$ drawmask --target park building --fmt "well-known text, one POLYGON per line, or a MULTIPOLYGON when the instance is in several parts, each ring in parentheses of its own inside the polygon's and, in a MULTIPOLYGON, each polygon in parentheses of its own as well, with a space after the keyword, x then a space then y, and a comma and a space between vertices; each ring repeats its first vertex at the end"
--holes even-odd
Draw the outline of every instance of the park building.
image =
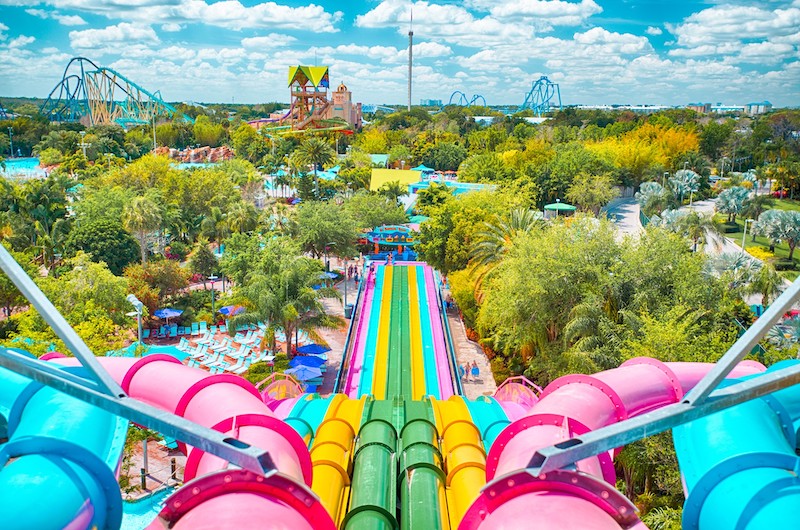
POLYGON ((745 112, 749 115, 758 115, 767 113, 771 111, 773 107, 771 103, 765 100, 766 101, 749 103, 745 107, 745 112))

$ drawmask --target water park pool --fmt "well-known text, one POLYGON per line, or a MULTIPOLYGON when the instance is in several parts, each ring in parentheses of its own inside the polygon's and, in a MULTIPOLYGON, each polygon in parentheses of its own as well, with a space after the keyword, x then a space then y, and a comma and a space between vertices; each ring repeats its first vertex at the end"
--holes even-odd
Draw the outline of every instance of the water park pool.
POLYGON ((147 527, 155 518, 163 506, 165 500, 174 490, 171 488, 166 488, 156 492, 149 496, 134 502, 123 502, 123 516, 120 530, 141 530, 147 527))
POLYGON ((7 159, 4 161, 5 169, 0 166, 0 171, 4 176, 13 177, 21 177, 25 178, 42 177, 46 175, 44 170, 39 165, 39 159, 34 157, 29 157, 27 158, 19 158, 7 159))
MULTIPOLYGON (((189 354, 180 350, 175 345, 146 345, 148 349, 143 356, 158 354, 164 354, 172 356, 182 362, 189 354)), ((126 348, 109 352, 105 355, 112 357, 134 357, 137 344, 135 342, 126 348)))

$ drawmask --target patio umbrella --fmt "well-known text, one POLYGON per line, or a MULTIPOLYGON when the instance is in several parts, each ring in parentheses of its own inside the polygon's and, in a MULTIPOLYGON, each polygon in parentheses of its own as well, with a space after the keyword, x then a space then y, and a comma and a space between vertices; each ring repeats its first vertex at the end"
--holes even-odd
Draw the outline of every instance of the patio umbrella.
POLYGON ((153 314, 158 318, 168 319, 170 318, 179 316, 184 312, 181 310, 170 308, 163 308, 156 310, 153 314))
POLYGON ((324 272, 320 274, 320 278, 323 279, 335 279, 337 276, 337 274, 332 272, 324 272))
POLYGON ((297 352, 300 354, 318 354, 325 353, 332 350, 330 347, 324 346, 317 344, 314 343, 306 345, 297 348, 297 352))
POLYGON ((289 374, 299 380, 304 381, 322 376, 322 372, 319 368, 304 366, 300 366, 296 367, 285 370, 284 373, 289 374))
POLYGON ((218 312, 226 316, 233 316, 242 312, 246 309, 242 306, 238 305, 232 305, 228 306, 225 306, 219 309, 218 312))
POLYGON ((314 368, 318 368, 326 363, 326 360, 318 357, 312 356, 296 356, 290 361, 289 365, 294 368, 302 366, 310 367, 314 368))

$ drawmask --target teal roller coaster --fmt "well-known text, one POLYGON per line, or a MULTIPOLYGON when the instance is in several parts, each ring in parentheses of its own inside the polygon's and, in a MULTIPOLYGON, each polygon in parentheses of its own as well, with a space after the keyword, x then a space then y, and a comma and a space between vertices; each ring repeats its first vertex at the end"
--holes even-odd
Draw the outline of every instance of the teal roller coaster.
POLYGON ((193 120, 162 99, 159 91, 150 92, 111 68, 97 66, 93 61, 83 57, 75 57, 70 60, 61 79, 50 93, 40 109, 42 114, 56 122, 71 122, 80 121, 86 125, 107 124, 116 123, 126 128, 149 123, 160 117, 172 119, 176 117, 192 124, 193 120))

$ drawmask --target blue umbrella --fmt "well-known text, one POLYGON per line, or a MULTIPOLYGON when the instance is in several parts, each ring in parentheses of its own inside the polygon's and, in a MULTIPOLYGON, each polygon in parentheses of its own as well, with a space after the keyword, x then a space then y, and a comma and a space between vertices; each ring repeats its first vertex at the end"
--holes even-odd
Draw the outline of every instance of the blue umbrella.
POLYGON ((312 379, 322 376, 322 371, 318 368, 305 366, 301 366, 288 369, 284 371, 284 373, 292 375, 297 379, 302 381, 306 381, 312 379))
POLYGON ((163 318, 167 319, 179 316, 184 312, 181 310, 170 308, 163 308, 156 310, 153 314, 158 318, 163 318))
POLYGON ((289 365, 294 368, 301 366, 311 367, 318 368, 326 363, 327 361, 318 357, 312 356, 296 356, 290 361, 289 365))
POLYGON ((332 350, 330 347, 324 346, 317 344, 307 344, 296 349, 299 354, 322 354, 332 350))
POLYGON ((238 305, 232 305, 228 306, 225 306, 219 309, 218 312, 226 316, 232 316, 241 313, 246 309, 242 306, 238 305))
POLYGON ((320 278, 325 279, 335 279, 337 276, 337 274, 332 272, 324 272, 320 274, 320 278))

